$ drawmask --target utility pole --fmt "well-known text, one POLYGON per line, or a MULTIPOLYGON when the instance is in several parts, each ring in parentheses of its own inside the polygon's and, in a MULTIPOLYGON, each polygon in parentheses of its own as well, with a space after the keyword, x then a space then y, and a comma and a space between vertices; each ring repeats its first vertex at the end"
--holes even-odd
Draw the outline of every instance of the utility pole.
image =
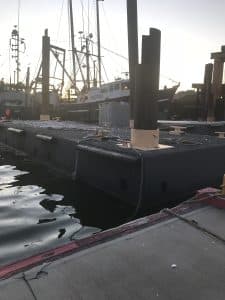
POLYGON ((97 24, 97 38, 98 54, 98 64, 99 80, 99 86, 101 86, 102 81, 101 64, 101 45, 100 28, 100 24, 99 7, 99 1, 105 1, 103 0, 96 0, 96 8, 97 24))

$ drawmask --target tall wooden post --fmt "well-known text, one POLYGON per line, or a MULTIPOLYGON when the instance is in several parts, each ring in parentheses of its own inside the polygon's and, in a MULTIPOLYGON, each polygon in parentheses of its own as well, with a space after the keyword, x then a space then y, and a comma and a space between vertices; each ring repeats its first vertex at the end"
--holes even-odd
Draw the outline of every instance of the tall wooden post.
POLYGON ((133 128, 134 118, 134 109, 135 87, 135 73, 136 67, 138 64, 138 26, 137 5, 137 0, 127 0, 127 13, 128 35, 128 41, 129 63, 130 85, 130 127, 133 128))
POLYGON ((25 97, 25 108, 27 108, 28 104, 28 100, 30 92, 30 67, 27 68, 26 78, 26 82, 25 97))
POLYGON ((205 65, 204 84, 204 105, 203 111, 204 115, 204 119, 208 119, 208 113, 211 113, 214 109, 212 93, 212 80, 213 64, 211 63, 205 65))
POLYGON ((211 59, 214 59, 213 72, 212 89, 213 99, 212 99, 208 113, 207 120, 210 121, 214 121, 215 119, 215 110, 217 102, 217 101, 222 95, 223 72, 224 69, 225 55, 225 46, 221 46, 221 52, 217 52, 211 53, 211 59))
POLYGON ((138 149, 147 150, 153 148, 158 148, 159 142, 159 134, 157 118, 158 118, 157 100, 156 98, 159 88, 160 57, 161 39, 161 34, 160 30, 152 28, 149 36, 143 36, 142 41, 142 63, 136 67, 136 91, 134 109, 134 128, 131 132, 131 143, 133 147, 138 149))
POLYGON ((46 28, 45 33, 45 34, 42 39, 42 104, 40 120, 44 120, 46 121, 50 119, 49 112, 49 86, 50 66, 50 38, 48 35, 48 31, 46 28))
POLYGON ((220 97, 221 92, 221 88, 223 77, 223 68, 224 62, 220 59, 219 58, 214 60, 213 75, 212 89, 213 95, 213 102, 210 106, 210 110, 208 112, 207 121, 214 121, 215 119, 215 108, 217 99, 220 97))

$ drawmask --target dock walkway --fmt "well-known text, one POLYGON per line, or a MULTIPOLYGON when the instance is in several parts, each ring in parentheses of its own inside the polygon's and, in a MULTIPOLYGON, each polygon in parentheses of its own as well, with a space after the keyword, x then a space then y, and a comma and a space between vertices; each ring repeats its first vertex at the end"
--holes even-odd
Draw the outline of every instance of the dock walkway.
MULTIPOLYGON (((14 300, 46 299, 67 300, 71 299, 96 300, 116 299, 131 300, 147 300, 151 299, 170 300, 210 300, 214 299, 221 300, 225 298, 225 286, 224 282, 225 272, 225 245, 222 241, 212 237, 175 217, 168 219, 132 232, 104 242, 53 262, 39 266, 0 283, 0 300, 16 299, 14 300)), ((212 206, 203 206, 186 213, 183 216, 217 234, 221 239, 225 239, 225 210, 211 207, 212 206)), ((137 225, 143 223, 143 219, 135 221, 137 225)))

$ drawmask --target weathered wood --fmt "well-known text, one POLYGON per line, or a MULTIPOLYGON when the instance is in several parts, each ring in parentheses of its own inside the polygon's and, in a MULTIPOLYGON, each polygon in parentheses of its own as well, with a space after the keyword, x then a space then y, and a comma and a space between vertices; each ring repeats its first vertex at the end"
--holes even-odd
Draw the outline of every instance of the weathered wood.
POLYGON ((207 118, 208 120, 208 116, 212 115, 213 111, 215 114, 214 110, 215 110, 213 101, 212 88, 212 78, 213 68, 213 64, 210 63, 205 65, 204 84, 204 90, 203 109, 203 118, 205 119, 207 118))
POLYGON ((211 59, 220 59, 224 61, 225 61, 225 53, 223 52, 214 52, 216 53, 211 53, 211 59))
POLYGON ((130 120, 134 120, 134 109, 135 87, 135 70, 138 63, 138 26, 137 5, 137 0, 127 0, 127 13, 128 35, 128 43, 129 59, 129 63, 130 85, 130 120))
POLYGON ((153 88, 157 90, 159 89, 159 85, 160 65, 160 59, 161 39, 161 31, 155 28, 150 28, 150 35, 148 36, 143 36, 143 41, 142 39, 143 44, 142 49, 142 64, 149 64, 151 68, 150 70, 149 70, 152 75, 153 73, 153 79, 155 80, 153 88))
POLYGON ((157 119, 157 101, 154 101, 154 95, 153 84, 154 80, 152 75, 150 72, 150 65, 145 65, 141 64, 136 67, 136 93, 134 117, 134 128, 142 130, 155 130, 158 128, 157 119))
POLYGON ((158 91, 159 87, 159 81, 160 59, 161 36, 161 32, 159 30, 151 28, 149 36, 143 36, 142 43, 142 64, 137 66, 136 71, 136 95, 135 102, 134 125, 135 129, 151 130, 155 130, 158 128, 157 119, 157 104, 156 95, 158 91))
POLYGON ((42 107, 41 111, 42 115, 48 115, 49 113, 49 86, 50 66, 50 38, 48 35, 48 31, 46 28, 45 33, 44 37, 43 35, 42 44, 42 107))
POLYGON ((208 111, 207 120, 210 121, 214 121, 215 119, 215 108, 217 99, 221 96, 221 89, 223 77, 223 68, 224 64, 222 60, 218 59, 215 59, 214 61, 213 74, 212 91, 213 95, 213 99, 211 103, 210 104, 210 108, 209 106, 208 111))
POLYGON ((159 88, 160 55, 161 39, 161 32, 157 29, 151 28, 149 36, 143 36, 142 41, 142 64, 136 66, 136 72, 135 100, 134 105, 134 127, 131 132, 131 146, 137 149, 146 150, 158 148, 159 144, 158 115, 157 100, 157 96, 159 88))
POLYGON ((202 83, 193 83, 192 86, 192 88, 201 89, 205 88, 204 87, 204 84, 202 83))

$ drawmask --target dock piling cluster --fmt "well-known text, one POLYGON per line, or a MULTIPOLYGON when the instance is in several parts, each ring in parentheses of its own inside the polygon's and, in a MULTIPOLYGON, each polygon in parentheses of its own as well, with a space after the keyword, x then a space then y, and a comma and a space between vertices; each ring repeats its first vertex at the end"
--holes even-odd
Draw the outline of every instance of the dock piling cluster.
POLYGON ((225 112, 224 105, 224 100, 225 96, 224 89, 225 87, 223 83, 223 77, 225 57, 225 48, 223 45, 220 52, 211 53, 211 57, 214 61, 213 64, 211 63, 205 65, 205 69, 204 82, 203 84, 196 83, 192 84, 192 87, 197 89, 197 99, 199 99, 198 104, 198 115, 201 119, 212 122, 219 118, 216 115, 216 108, 220 101, 223 107, 220 118, 224 119, 225 112))
POLYGON ((158 118, 158 113, 156 95, 159 88, 159 80, 160 58, 161 36, 160 30, 153 28, 150 29, 150 34, 142 37, 142 63, 136 66, 136 80, 135 91, 134 114, 134 127, 131 131, 131 143, 134 148, 144 150, 148 150, 152 148, 158 148, 159 142, 159 134, 157 118, 158 118))

